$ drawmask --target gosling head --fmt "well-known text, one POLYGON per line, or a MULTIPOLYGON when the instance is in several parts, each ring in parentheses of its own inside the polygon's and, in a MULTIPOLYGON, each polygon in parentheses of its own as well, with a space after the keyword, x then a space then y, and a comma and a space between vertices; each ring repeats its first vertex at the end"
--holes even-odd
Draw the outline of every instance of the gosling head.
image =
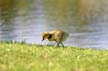
POLYGON ((49 35, 49 33, 47 32, 43 32, 42 35, 42 41, 45 41, 43 40, 48 39, 49 35))

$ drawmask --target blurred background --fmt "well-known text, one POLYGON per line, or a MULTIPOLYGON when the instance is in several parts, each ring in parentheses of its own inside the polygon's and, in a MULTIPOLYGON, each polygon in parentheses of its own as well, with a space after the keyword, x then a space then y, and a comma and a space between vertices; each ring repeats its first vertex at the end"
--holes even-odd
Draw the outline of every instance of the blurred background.
MULTIPOLYGON (((42 44, 44 45, 46 43, 41 41, 42 38, 41 37, 42 32, 57 29, 63 30, 69 33, 70 35, 70 37, 63 43, 68 46, 73 46, 86 47, 95 48, 108 49, 107 46, 108 48, 108 0, 0 0, 0 41, 23 41, 29 43, 38 44, 42 44)), ((49 41, 49 44, 56 44, 54 43, 50 43, 49 41)))

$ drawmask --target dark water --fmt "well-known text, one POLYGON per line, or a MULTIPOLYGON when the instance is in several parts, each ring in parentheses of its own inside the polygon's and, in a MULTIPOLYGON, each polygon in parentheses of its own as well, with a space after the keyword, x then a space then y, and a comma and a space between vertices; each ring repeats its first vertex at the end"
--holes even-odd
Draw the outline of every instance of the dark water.
MULTIPOLYGON (((0 40, 13 41, 24 41, 28 43, 41 44, 46 44, 47 41, 43 42, 41 40, 41 36, 42 32, 56 29, 60 29, 65 31, 69 33, 70 35, 70 36, 64 43, 65 45, 74 46, 86 47, 95 48, 108 49, 107 46, 108 48, 108 4, 107 0, 100 1, 90 0, 90 2, 86 2, 86 0, 66 0, 68 1, 62 0, 18 0, 20 1, 14 0, 7 0, 7 2, 0 0, 3 2, 0 2, 0 21, 1 19, 0 26, 0 40)), ((53 42, 49 42, 49 44, 56 44, 53 42)))

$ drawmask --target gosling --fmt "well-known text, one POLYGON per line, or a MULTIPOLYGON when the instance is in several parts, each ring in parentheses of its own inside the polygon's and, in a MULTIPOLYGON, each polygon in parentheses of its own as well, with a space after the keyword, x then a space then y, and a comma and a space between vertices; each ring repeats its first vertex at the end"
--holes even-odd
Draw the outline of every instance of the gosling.
POLYGON ((42 41, 46 39, 48 39, 50 41, 54 41, 58 44, 56 45, 58 48, 60 43, 62 47, 64 47, 63 43, 61 43, 67 39, 68 36, 69 38, 69 34, 63 31, 59 30, 55 30, 53 31, 47 32, 43 32, 42 35, 42 41))

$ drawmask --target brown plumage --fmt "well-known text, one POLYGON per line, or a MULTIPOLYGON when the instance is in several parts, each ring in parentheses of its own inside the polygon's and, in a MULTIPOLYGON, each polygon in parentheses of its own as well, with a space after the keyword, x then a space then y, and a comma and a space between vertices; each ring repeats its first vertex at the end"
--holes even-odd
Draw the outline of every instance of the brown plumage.
POLYGON ((60 43, 61 44, 63 48, 64 46, 62 42, 66 40, 69 35, 69 34, 63 31, 59 30, 55 30, 53 31, 47 32, 43 32, 42 37, 42 41, 46 39, 48 39, 50 41, 55 41, 57 44, 58 47, 60 43))

